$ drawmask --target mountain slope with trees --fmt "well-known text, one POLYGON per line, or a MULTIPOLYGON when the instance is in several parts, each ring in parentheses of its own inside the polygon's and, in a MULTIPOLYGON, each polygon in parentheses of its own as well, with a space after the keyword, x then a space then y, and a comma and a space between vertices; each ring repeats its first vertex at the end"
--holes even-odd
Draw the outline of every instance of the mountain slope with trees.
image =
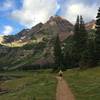
MULTIPOLYGON (((0 56, 1 54, 0 60, 1 70, 10 70, 21 69, 19 70, 25 69, 23 70, 31 69, 50 68, 52 65, 52 68, 56 64, 58 69, 59 67, 61 70, 63 65, 63 69, 70 68, 79 67, 81 68, 95 66, 98 62, 99 64, 99 57, 97 52, 99 52, 99 38, 98 40, 99 36, 99 12, 98 14, 96 24, 96 35, 95 33, 95 29, 92 28, 88 30, 86 26, 87 24, 84 23, 82 16, 78 16, 77 19, 75 26, 65 19, 62 18, 58 16, 52 17, 44 24, 40 23, 30 29, 25 29, 20 32, 17 34, 16 35, 4 36, 3 37, 0 48, 0 56), (97 59, 94 59, 97 57, 95 57, 97 54, 98 61, 96 62, 97 59), (5 62, 6 60, 6 64, 5 62)), ((92 24, 93 26, 95 25, 93 24, 92 24)))

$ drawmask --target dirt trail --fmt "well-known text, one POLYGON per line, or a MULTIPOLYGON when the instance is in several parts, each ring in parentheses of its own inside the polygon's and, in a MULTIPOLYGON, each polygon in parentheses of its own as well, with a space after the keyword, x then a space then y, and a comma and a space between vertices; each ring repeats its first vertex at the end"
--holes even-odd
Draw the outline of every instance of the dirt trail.
POLYGON ((56 96, 56 100, 75 100, 75 99, 70 89, 67 84, 63 78, 61 80, 61 77, 57 77, 58 82, 56 96))

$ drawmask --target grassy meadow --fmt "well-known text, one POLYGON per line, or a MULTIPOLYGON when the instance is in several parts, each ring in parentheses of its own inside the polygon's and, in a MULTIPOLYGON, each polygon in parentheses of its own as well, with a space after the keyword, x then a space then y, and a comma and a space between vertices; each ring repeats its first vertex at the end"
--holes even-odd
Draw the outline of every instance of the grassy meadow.
MULTIPOLYGON (((56 91, 57 81, 55 77, 57 75, 53 73, 51 73, 51 70, 41 70, 36 72, 32 71, 28 71, 24 72, 25 71, 8 72, 0 73, 0 77, 1 75, 6 76, 15 76, 19 78, 14 78, 10 80, 7 80, 3 82, 0 82, 0 87, 1 87, 8 90, 8 93, 2 94, 0 94, 0 100, 56 100, 56 91)), ((64 72, 64 79, 66 80, 70 87, 72 91, 75 96, 76 100, 100 100, 100 67, 98 67, 96 68, 89 69, 85 70, 73 69, 68 69, 68 70, 64 72)))
POLYGON ((13 72, 3 73, 3 74, 1 73, 0 75, 6 75, 10 76, 8 75, 23 76, 21 77, 16 79, 10 80, 3 82, 0 86, 3 88, 8 90, 10 92, 3 94, 0 95, 0 100, 55 100, 56 85, 56 81, 54 75, 50 75, 52 74, 48 71, 42 71, 34 72, 30 71, 32 72, 13 72))
POLYGON ((73 92, 74 96, 75 94, 76 100, 100 100, 100 67, 96 67, 98 68, 95 68, 84 70, 72 69, 74 70, 67 70, 64 74, 65 81, 66 79, 68 83, 73 92))

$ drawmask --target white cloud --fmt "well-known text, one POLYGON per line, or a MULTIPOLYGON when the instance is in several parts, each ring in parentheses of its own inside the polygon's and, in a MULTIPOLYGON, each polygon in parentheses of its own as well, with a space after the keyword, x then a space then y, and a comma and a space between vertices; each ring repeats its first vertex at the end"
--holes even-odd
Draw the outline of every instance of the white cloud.
POLYGON ((13 27, 12 27, 8 25, 6 26, 4 26, 4 31, 2 32, 4 36, 5 35, 10 35, 13 31, 13 27))
POLYGON ((94 19, 95 19, 97 11, 98 6, 96 5, 98 4, 88 5, 87 5, 83 3, 72 3, 68 5, 64 7, 65 8, 61 11, 63 12, 62 16, 66 18, 70 21, 74 23, 75 23, 77 15, 81 15, 85 18, 84 19, 86 22, 91 20, 94 19))
POLYGON ((8 10, 14 8, 14 4, 13 0, 6 0, 5 2, 0 5, 0 10, 5 11, 3 10, 8 10))
POLYGON ((58 8, 57 0, 23 0, 23 4, 22 9, 14 11, 13 11, 11 16, 22 24, 28 27, 34 26, 35 25, 41 22, 43 22, 43 23, 47 21, 50 16, 55 15, 56 12, 59 7, 58 8))

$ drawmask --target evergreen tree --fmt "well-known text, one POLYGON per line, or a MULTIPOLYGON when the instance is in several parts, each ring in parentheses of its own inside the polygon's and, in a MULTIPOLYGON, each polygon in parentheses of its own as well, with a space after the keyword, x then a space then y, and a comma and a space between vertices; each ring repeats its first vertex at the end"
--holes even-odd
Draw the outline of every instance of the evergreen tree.
POLYGON ((100 61, 100 8, 99 8, 96 18, 97 18, 96 23, 96 36, 95 40, 96 48, 96 59, 98 64, 100 61))
POLYGON ((72 36, 69 36, 66 41, 64 47, 64 64, 66 68, 66 69, 75 67, 74 64, 75 64, 74 60, 75 56, 73 58, 73 41, 74 43, 73 38, 72 36))
POLYGON ((76 25, 75 23, 74 29, 73 42, 74 40, 73 47, 73 54, 72 55, 75 63, 74 66, 78 66, 79 57, 79 53, 78 55, 79 51, 77 50, 80 50, 76 48, 79 48, 79 44, 80 32, 80 23, 79 16, 77 16, 76 25))
POLYGON ((95 41, 91 39, 88 39, 88 47, 87 48, 88 52, 87 57, 88 55, 87 59, 88 63, 88 67, 95 67, 96 66, 96 62, 95 51, 95 41))
POLYGON ((56 66, 54 70, 58 70, 63 69, 62 67, 63 61, 63 57, 60 43, 59 35, 57 35, 54 42, 54 56, 55 64, 56 66))
POLYGON ((89 57, 89 52, 87 46, 88 33, 87 32, 85 28, 85 24, 84 23, 83 18, 84 17, 80 16, 80 62, 79 63, 81 68, 85 68, 89 66, 88 63, 89 58, 88 60, 89 57))
POLYGON ((79 15, 77 18, 77 19, 74 29, 74 34, 73 38, 74 42, 74 52, 73 50, 74 54, 74 57, 76 61, 76 66, 78 63, 79 66, 83 66, 82 65, 84 61, 82 60, 85 60, 86 57, 84 57, 85 53, 87 53, 86 48, 87 50, 87 40, 88 36, 87 31, 86 31, 84 22, 82 17, 81 15, 79 19, 79 15))
POLYGON ((87 50, 87 42, 88 34, 85 28, 85 26, 82 16, 80 16, 80 46, 82 50, 82 53, 86 48, 87 50))
POLYGON ((74 39, 76 46, 77 44, 78 41, 76 40, 79 38, 80 30, 80 25, 79 20, 79 16, 77 16, 76 25, 75 23, 74 30, 74 39))

